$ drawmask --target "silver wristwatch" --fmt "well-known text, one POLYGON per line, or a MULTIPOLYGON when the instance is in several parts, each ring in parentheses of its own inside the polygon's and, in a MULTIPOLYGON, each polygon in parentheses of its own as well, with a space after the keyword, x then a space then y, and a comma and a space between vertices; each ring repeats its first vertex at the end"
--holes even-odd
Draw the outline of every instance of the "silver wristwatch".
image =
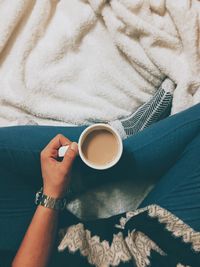
POLYGON ((40 205, 51 209, 58 210, 64 210, 65 206, 66 206, 67 200, 66 198, 55 198, 48 196, 44 194, 43 193, 43 186, 36 194, 35 199, 35 203, 36 205, 40 205))

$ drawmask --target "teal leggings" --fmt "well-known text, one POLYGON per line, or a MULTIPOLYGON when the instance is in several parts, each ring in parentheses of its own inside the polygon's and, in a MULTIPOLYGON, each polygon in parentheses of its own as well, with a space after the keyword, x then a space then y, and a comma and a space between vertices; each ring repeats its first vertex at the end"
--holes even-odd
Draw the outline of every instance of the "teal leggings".
MULTIPOLYGON (((74 194, 79 194, 92 187, 97 186, 103 183, 115 181, 121 179, 133 179, 142 183, 145 179, 153 178, 157 184, 141 204, 140 208, 150 204, 157 204, 167 209, 172 212, 196 230, 200 231, 200 104, 199 104, 185 111, 167 118, 153 125, 123 141, 124 147, 124 153, 119 163, 114 167, 105 171, 98 171, 91 169, 83 164, 78 157, 73 167, 73 172, 81 174, 80 180, 73 179, 71 187, 74 194)), ((35 192, 39 189, 42 184, 42 179, 40 165, 40 152, 56 134, 61 133, 73 141, 77 141, 81 133, 85 127, 30 126, 16 126, 12 127, 0 127, 0 250, 17 250, 36 208, 34 202, 35 192)))

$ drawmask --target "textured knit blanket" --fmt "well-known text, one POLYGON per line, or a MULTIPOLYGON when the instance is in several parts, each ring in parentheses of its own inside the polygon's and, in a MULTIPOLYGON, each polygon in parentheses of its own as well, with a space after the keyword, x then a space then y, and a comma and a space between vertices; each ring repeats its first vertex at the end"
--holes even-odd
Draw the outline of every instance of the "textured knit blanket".
MULTIPOLYGON (((23 124, 73 125, 114 120, 118 118, 126 117, 151 98, 166 75, 177 84, 174 94, 172 113, 175 113, 200 101, 200 36, 199 32, 200 20, 200 1, 195 0, 62 0, 0 0, 0 126, 23 124)), ((123 183, 99 192, 94 192, 84 197, 84 201, 76 200, 71 207, 80 215, 96 213, 105 216, 138 206, 138 202, 147 192, 151 185, 138 188, 136 184, 132 185, 123 183), (95 202, 95 198, 100 205, 92 205, 93 209, 88 209, 88 202, 95 202)))
POLYGON ((187 0, 80 0, 0 0, 0 125, 12 125, 36 122, 40 124, 58 125, 91 123, 98 121, 107 121, 126 116, 150 98, 164 77, 167 76, 177 83, 174 99, 172 113, 177 112, 200 101, 200 82, 199 73, 200 65, 199 26, 200 2, 196 0, 191 1, 187 0))

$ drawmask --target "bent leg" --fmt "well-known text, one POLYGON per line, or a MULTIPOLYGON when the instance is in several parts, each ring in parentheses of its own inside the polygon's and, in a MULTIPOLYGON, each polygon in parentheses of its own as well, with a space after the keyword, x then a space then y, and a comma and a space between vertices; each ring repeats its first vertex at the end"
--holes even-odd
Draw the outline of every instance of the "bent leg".
POLYGON ((151 179, 152 177, 156 180, 166 173, 167 170, 172 167, 186 147, 200 131, 200 103, 191 108, 167 118, 147 128, 124 141, 124 153, 122 159, 117 166, 112 169, 116 169, 116 173, 122 177, 128 176, 132 179, 140 179, 142 183, 145 180, 151 179))
POLYGON ((184 150, 179 157, 177 161, 173 167, 162 177, 160 181, 144 200, 139 207, 144 207, 152 204, 156 204, 166 209, 174 214, 195 230, 200 232, 200 133, 193 140, 184 150))
POLYGON ((136 187, 147 183, 151 185, 159 180, 161 176, 165 174, 167 170, 171 168, 185 148, 200 131, 200 104, 198 104, 186 110, 162 120, 128 138, 123 141, 123 145, 124 149, 122 157, 116 166, 104 171, 98 171, 85 167, 85 170, 83 180, 87 187, 93 184, 96 185, 102 183, 108 182, 112 183, 118 180, 131 179, 135 181, 136 187), (87 172, 88 177, 85 176, 87 172))
POLYGON ((42 178, 40 166, 40 152, 56 134, 61 133, 73 140, 76 141, 84 128, 82 127, 62 127, 40 126, 15 126, 13 127, 4 127, 0 128, 0 250, 16 250, 21 242, 23 237, 35 211, 34 199, 36 190, 38 190, 42 184, 42 178))

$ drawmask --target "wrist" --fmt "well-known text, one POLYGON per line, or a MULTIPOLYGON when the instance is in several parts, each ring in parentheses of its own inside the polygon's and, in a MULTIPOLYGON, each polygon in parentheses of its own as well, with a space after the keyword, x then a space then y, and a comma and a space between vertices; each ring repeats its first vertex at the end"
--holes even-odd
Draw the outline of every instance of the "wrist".
POLYGON ((58 194, 53 191, 52 195, 49 190, 44 192, 43 187, 36 193, 35 202, 36 203, 34 204, 43 206, 43 207, 57 210, 61 210, 65 209, 65 208, 67 201, 66 197, 60 197, 60 194, 58 194))
POLYGON ((38 205, 37 209, 41 210, 44 214, 52 214, 53 216, 53 213, 56 217, 58 215, 60 211, 55 209, 48 208, 44 207, 46 206, 38 205))
POLYGON ((48 187, 44 187, 43 192, 43 194, 53 198, 60 199, 60 198, 64 198, 66 190, 53 188, 53 189, 48 187))

